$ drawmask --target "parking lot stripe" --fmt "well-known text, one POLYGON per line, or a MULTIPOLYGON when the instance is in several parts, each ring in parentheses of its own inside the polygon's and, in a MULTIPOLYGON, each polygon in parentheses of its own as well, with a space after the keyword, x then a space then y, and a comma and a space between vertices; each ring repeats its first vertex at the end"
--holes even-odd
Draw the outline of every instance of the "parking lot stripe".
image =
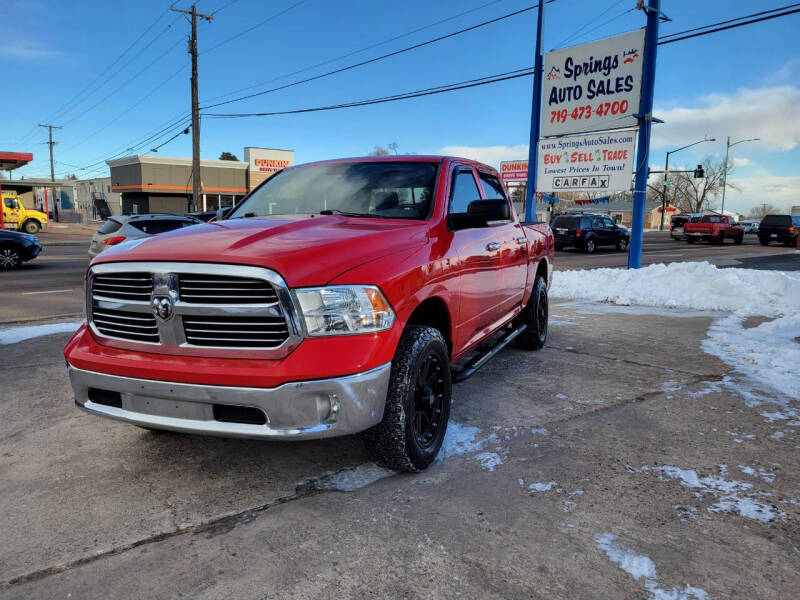
POLYGON ((52 290, 38 291, 26 292, 22 292, 21 295, 32 295, 45 294, 58 293, 71 292, 72 290, 71 288, 69 289, 52 290))

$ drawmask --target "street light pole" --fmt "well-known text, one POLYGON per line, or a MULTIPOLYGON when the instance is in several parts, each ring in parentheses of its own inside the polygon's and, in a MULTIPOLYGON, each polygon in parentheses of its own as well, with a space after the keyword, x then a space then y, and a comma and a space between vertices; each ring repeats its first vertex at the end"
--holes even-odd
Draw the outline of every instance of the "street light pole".
POLYGON ((729 148, 738 144, 753 141, 759 141, 761 138, 756 138, 741 140, 732 144, 731 144, 730 140, 730 136, 727 136, 726 151, 725 161, 723 167, 723 184, 721 209, 720 213, 724 215, 725 195, 727 179, 728 164, 729 156, 729 148))
POLYGON ((662 205, 660 230, 664 229, 667 195, 667 184, 669 172, 668 165, 669 167, 669 158, 671 154, 707 141, 716 141, 715 138, 706 138, 704 139, 666 153, 663 188, 662 195, 662 205))

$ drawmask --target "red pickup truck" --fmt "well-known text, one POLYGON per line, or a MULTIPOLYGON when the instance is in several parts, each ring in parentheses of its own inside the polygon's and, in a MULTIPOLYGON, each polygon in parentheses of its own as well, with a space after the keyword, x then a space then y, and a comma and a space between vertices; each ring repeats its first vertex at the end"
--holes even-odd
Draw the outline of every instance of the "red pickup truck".
POLYGON ((548 334, 548 288, 552 272, 554 239, 547 224, 520 224, 496 171, 486 165, 449 156, 363 157, 286 168, 254 190, 224 221, 197 225, 142 240, 124 242, 93 259, 86 277, 86 320, 63 350, 77 405, 88 412, 149 428, 215 435, 288 440, 362 433, 370 458, 392 469, 418 471, 431 463, 441 447, 449 416, 452 384, 464 380, 510 342, 524 349, 541 349, 548 334))
POLYGON ((733 239, 735 244, 742 244, 744 237, 744 229, 728 216, 715 214, 709 214, 701 217, 698 222, 686 222, 683 227, 683 233, 688 243, 693 244, 700 240, 704 240, 714 244, 722 244, 726 238, 733 239))

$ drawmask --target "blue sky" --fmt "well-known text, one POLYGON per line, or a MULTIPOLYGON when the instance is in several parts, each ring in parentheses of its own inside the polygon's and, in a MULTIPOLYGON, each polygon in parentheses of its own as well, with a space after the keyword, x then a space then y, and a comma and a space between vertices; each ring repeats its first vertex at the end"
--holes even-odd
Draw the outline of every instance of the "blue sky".
MULTIPOLYGON (((117 153, 189 110, 189 64, 185 41, 190 26, 168 10, 168 0, 130 2, 5 0, 0 7, 0 45, 5 93, 0 101, 0 149, 34 152, 35 162, 21 171, 26 176, 49 175, 45 130, 35 127, 41 121, 65 126, 56 133, 57 176, 117 153), (152 24, 152 28, 99 82, 91 82, 152 24), (90 85, 89 89, 73 103, 68 102, 90 85)), ((663 165, 664 151, 710 136, 718 139, 672 156, 673 165, 693 165, 707 154, 724 154, 724 138, 762 137, 762 142, 739 145, 731 152, 738 166, 730 181, 742 191, 729 190, 730 207, 741 211, 763 201, 785 206, 798 203, 800 121, 794 114, 800 103, 800 57, 795 40, 800 14, 658 48, 656 115, 668 121, 655 130, 651 164, 663 165)), ((286 83, 419 42, 533 4, 532 0, 409 0, 398 2, 308 0, 252 31, 244 31, 298 1, 202 0, 197 9, 207 13, 222 8, 212 23, 199 25, 201 105, 231 91, 271 80, 251 91, 286 83), (290 78, 284 76, 472 9, 470 13, 290 78)), ((202 126, 202 157, 215 159, 224 149, 240 156, 245 145, 295 149, 297 162, 370 153, 374 146, 396 142, 400 152, 429 153, 457 151, 491 162, 525 157, 530 115, 531 80, 524 78, 478 88, 383 105, 310 114, 244 119, 204 119, 202 126)), ((415 51, 320 80, 216 109, 228 112, 283 110, 372 98, 531 66, 535 31, 535 10, 524 14, 415 51)), ((545 49, 576 44, 642 27, 645 18, 632 0, 559 0, 547 6, 545 49)), ((663 11, 674 20, 662 26, 662 33, 670 33, 782 5, 782 1, 753 3, 745 0, 665 1, 663 11)), ((186 134, 160 149, 162 156, 190 156, 190 136, 186 134)))

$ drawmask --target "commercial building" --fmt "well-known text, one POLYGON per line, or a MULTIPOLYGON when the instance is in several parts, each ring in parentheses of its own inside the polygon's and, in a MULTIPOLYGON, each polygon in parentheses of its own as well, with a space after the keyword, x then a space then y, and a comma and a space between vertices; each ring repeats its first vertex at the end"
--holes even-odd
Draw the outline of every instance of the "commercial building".
POLYGON ((75 188, 75 200, 76 210, 84 216, 84 221, 97 220, 103 220, 112 215, 122 214, 122 206, 121 195, 111 190, 111 177, 99 177, 90 179, 78 180, 74 182, 75 188))
POLYGON ((111 191, 121 195, 121 213, 155 213, 159 212, 179 214, 200 210, 214 210, 236 204, 252 189, 282 169, 294 163, 294 151, 246 147, 244 151, 245 161, 221 160, 200 160, 200 199, 197 207, 193 205, 192 191, 193 185, 192 162, 190 158, 165 157, 156 155, 135 155, 109 161, 111 191))

